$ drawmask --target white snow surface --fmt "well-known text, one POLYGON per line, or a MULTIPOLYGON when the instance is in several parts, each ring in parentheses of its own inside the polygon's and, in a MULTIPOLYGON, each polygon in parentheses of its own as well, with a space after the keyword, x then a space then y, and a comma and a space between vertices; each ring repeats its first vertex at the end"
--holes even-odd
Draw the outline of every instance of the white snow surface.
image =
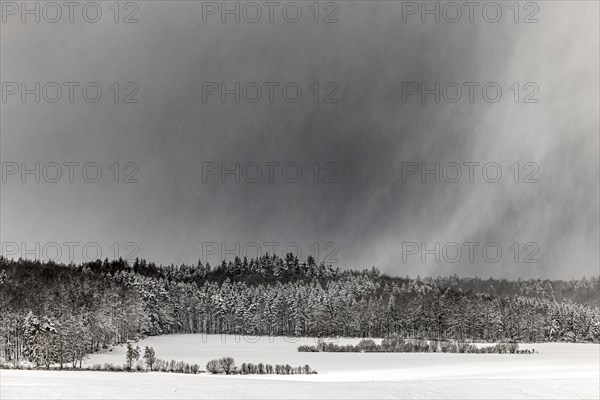
MULTIPOLYGON (((53 398, 69 399, 92 398, 129 399, 152 398, 184 399, 193 398, 490 398, 498 399, 513 398, 600 398, 600 345, 560 343, 522 344, 521 348, 536 349, 537 354, 454 354, 432 353, 299 353, 296 348, 301 344, 316 345, 313 338, 250 337, 227 335, 196 335, 188 334, 151 337, 137 343, 142 348, 147 345, 154 347, 158 358, 199 364, 203 370, 208 360, 228 356, 233 357, 239 367, 243 362, 279 364, 289 364, 295 367, 307 364, 318 371, 318 375, 273 375, 217 376, 209 374, 191 375, 152 372, 142 373, 83 371, 46 371, 0 370, 0 399, 53 398)), ((89 365, 103 363, 123 364, 125 349, 123 345, 108 352, 92 355, 85 364, 89 365)), ((359 339, 326 339, 339 344, 356 343, 359 339)))

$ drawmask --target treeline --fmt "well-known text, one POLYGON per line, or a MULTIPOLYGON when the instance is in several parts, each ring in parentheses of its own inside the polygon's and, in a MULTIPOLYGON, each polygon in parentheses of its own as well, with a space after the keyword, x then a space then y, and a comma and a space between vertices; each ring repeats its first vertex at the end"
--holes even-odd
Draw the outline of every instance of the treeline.
MULTIPOLYGON (((80 270, 84 268, 96 273, 113 275, 120 272, 132 272, 152 279, 195 284, 201 286, 208 282, 221 284, 226 280, 232 283, 240 282, 250 285, 268 285, 301 281, 309 283, 315 280, 323 284, 333 280, 357 276, 367 276, 381 286, 394 284, 398 286, 407 285, 413 280, 407 277, 393 277, 380 273, 376 267, 359 271, 355 270, 345 270, 321 263, 319 265, 311 255, 302 263, 294 254, 290 253, 284 258, 266 255, 253 259, 235 257, 234 261, 224 262, 216 266, 200 262, 190 265, 183 264, 178 266, 173 265, 163 266, 138 258, 131 264, 122 259, 110 261, 106 259, 70 267, 80 270)), ((531 279, 527 280, 485 279, 453 276, 448 277, 426 278, 421 279, 418 275, 414 280, 441 288, 448 288, 466 293, 476 293, 487 294, 498 297, 513 297, 520 296, 559 301, 568 300, 585 305, 600 306, 600 277, 583 278, 579 280, 551 280, 531 279)), ((0 264, 7 261, 0 256, 0 264)))
POLYGON ((384 338, 380 345, 371 339, 363 339, 356 345, 339 345, 335 343, 321 341, 315 346, 311 346, 303 345, 298 347, 298 352, 381 352, 418 353, 437 352, 446 353, 503 354, 507 353, 514 354, 530 354, 534 351, 526 350, 519 350, 519 345, 515 342, 508 342, 498 343, 492 346, 485 346, 479 347, 473 344, 462 341, 448 340, 443 340, 407 339, 400 337, 394 337, 390 338, 384 338))
POLYGON ((249 363, 244 363, 238 368, 235 364, 234 358, 229 357, 225 357, 209 361, 206 366, 207 371, 213 374, 221 374, 232 375, 239 374, 243 375, 254 374, 276 374, 281 375, 304 374, 317 374, 317 371, 312 369, 309 365, 293 367, 288 364, 283 365, 277 364, 274 366, 270 364, 265 364, 261 363, 257 364, 249 363))
MULTIPOLYGON (((198 364, 192 364, 174 360, 169 361, 158 359, 156 365, 153 371, 158 372, 163 372, 187 374, 195 374, 204 373, 198 364)), ((94 364, 86 369, 96 371, 121 372, 148 372, 151 371, 139 363, 132 368, 128 369, 126 365, 115 365, 111 363, 106 363, 102 364, 94 364)))
POLYGON ((123 260, 90 262, 78 265, 60 265, 36 261, 0 259, 0 356, 15 363, 27 359, 39 365, 54 363, 76 366, 81 365, 85 355, 141 336, 174 333, 191 333, 265 335, 281 336, 418 337, 493 342, 508 340, 523 342, 563 341, 578 342, 598 342, 600 338, 600 313, 598 309, 572 300, 597 285, 598 278, 583 279, 571 286, 571 297, 559 299, 553 283, 533 280, 498 286, 506 290, 512 285, 519 288, 512 296, 501 296, 493 291, 480 292, 486 285, 474 285, 477 280, 392 278, 381 274, 375 269, 360 271, 343 271, 329 266, 317 265, 311 259, 301 263, 292 254, 284 259, 267 255, 255 260, 236 260, 213 269, 208 265, 158 267, 142 260, 130 265, 123 260), (476 289, 464 290, 469 285, 476 289))
POLYGON ((460 278, 455 275, 450 277, 424 278, 424 282, 432 282, 439 287, 446 287, 465 292, 484 293, 499 297, 510 297, 521 296, 560 301, 565 300, 571 300, 576 303, 596 307, 600 307, 600 277, 583 278, 579 280, 547 280, 536 279, 511 281, 506 279, 500 279, 460 278))

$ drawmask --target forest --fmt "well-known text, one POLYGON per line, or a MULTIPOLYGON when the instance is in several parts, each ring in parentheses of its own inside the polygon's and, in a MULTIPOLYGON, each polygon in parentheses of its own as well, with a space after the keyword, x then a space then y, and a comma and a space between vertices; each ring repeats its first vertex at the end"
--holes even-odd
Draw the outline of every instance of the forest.
POLYGON ((21 259, 12 261, 0 256, 0 358, 15 365, 26 360, 42 367, 56 364, 79 367, 88 354, 141 337, 177 333, 192 333, 327 337, 395 337, 490 342, 508 341, 525 342, 565 341, 598 343, 600 339, 599 282, 598 276, 577 280, 515 280, 448 277, 428 278, 391 277, 373 268, 362 270, 348 270, 317 263, 310 256, 305 262, 290 253, 284 258, 267 254, 255 259, 238 259, 213 266, 199 262, 193 265, 163 266, 137 259, 132 263, 119 259, 67 265, 21 259))

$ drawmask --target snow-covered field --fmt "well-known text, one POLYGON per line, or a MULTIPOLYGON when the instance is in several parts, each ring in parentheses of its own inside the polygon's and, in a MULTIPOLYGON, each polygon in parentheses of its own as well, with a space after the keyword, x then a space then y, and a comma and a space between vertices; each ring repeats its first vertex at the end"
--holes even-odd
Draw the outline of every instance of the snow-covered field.
MULTIPOLYGON (((203 369, 209 359, 232 356, 238 366, 243 362, 300 365, 308 364, 319 371, 319 375, 302 375, 280 376, 276 375, 240 376, 189 375, 165 373, 120 373, 85 371, 34 371, 0 370, 0 399, 25 398, 267 398, 534 398, 600 398, 600 345, 552 343, 521 345, 521 348, 534 348, 540 353, 519 355, 505 354, 375 353, 299 353, 296 348, 301 344, 316 344, 313 338, 258 338, 211 335, 169 335, 149 338, 139 343, 140 347, 147 345, 154 347, 158 358, 199 364, 203 369)), ((105 363, 122 364, 125 359, 123 347, 116 347, 113 351, 91 356, 86 365, 105 363)), ((356 343, 357 339, 339 339, 338 344, 356 343)))

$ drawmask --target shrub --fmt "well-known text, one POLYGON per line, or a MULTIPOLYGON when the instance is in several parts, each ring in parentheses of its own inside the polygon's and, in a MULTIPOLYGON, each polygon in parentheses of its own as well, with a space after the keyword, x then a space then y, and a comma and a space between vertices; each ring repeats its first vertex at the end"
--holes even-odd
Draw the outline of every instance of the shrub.
POLYGON ((378 346, 377 345, 372 339, 363 339, 358 343, 357 348, 361 351, 368 352, 372 352, 377 351, 378 346))
POLYGON ((222 372, 222 368, 220 363, 219 360, 214 359, 214 360, 209 361, 206 366, 206 370, 213 374, 218 374, 222 372))
POLYGON ((230 357, 224 357, 219 360, 219 361, 221 369, 228 375, 233 373, 236 369, 234 359, 230 357))
POLYGON ((476 354, 481 352, 480 351, 475 345, 471 344, 467 344, 465 347, 465 353, 472 353, 476 354))
POLYGON ((399 337, 389 337, 391 338, 386 338, 382 340, 381 346, 382 350, 387 351, 396 352, 400 351, 405 343, 404 339, 399 337))
POLYGON ((434 340, 430 340, 429 343, 430 350, 433 352, 437 352, 440 350, 439 347, 439 341, 436 339, 432 339, 434 340))
POLYGON ((506 343, 499 343, 494 346, 495 352, 500 353, 498 354, 503 354, 508 352, 508 347, 506 343))
POLYGON ((454 342, 446 341, 442 341, 444 342, 440 342, 440 347, 443 353, 456 353, 458 350, 457 346, 454 342))
POLYGON ((298 352, 318 352, 319 350, 314 346, 302 345, 298 347, 298 352))
POLYGON ((465 353, 466 350, 469 344, 461 340, 460 340, 456 342, 455 342, 457 349, 459 353, 465 353))

